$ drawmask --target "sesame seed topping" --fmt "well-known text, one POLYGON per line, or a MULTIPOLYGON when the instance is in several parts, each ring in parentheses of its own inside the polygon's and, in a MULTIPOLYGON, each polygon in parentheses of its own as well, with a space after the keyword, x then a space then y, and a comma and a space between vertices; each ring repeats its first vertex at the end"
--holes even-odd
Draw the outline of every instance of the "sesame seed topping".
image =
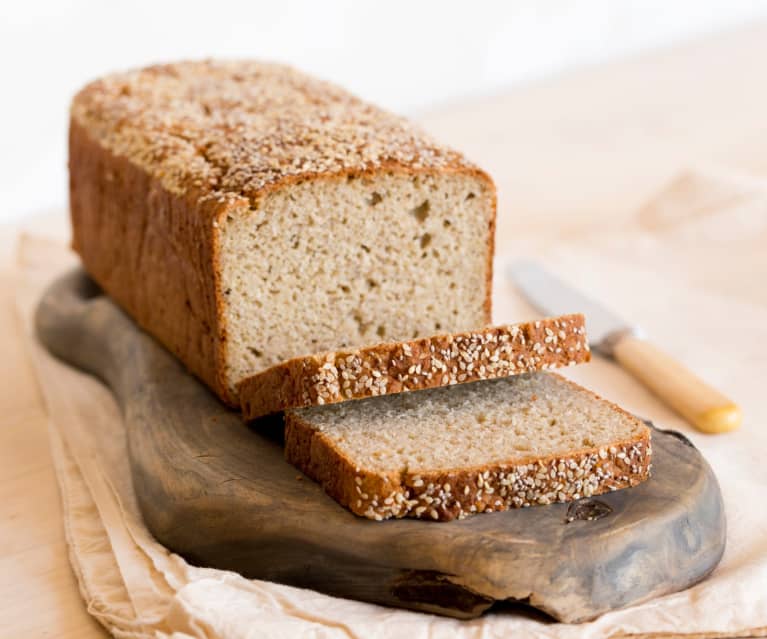
POLYGON ((254 200, 261 190, 297 176, 357 172, 392 164, 416 168, 471 167, 461 155, 440 145, 405 120, 366 103, 339 88, 278 64, 205 61, 166 65, 111 75, 88 85, 74 98, 72 117, 111 151, 131 159, 161 180, 164 186, 176 194, 191 191, 218 202, 254 200))
MULTIPOLYGON (((588 360, 588 353, 582 350, 581 330, 583 326, 583 316, 567 316, 556 319, 539 320, 535 323, 493 327, 473 332, 416 339, 409 342, 383 344, 347 351, 338 351, 300 358, 304 365, 300 367, 279 366, 289 375, 299 375, 295 385, 301 389, 299 397, 285 397, 280 409, 302 406, 331 404, 347 400, 496 378, 532 371, 579 363, 588 360)), ((245 381, 240 394, 258 393, 264 386, 257 375, 245 381)), ((261 416, 249 413, 248 418, 261 416)))

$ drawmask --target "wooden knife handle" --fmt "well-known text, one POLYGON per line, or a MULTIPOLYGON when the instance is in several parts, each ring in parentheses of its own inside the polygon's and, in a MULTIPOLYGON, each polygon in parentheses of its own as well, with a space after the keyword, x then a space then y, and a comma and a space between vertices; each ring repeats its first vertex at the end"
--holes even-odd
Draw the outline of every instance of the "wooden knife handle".
POLYGON ((613 346, 613 355, 620 365, 634 376, 698 430, 708 433, 723 433, 739 428, 742 418, 741 410, 734 402, 696 376, 679 362, 643 339, 628 334, 619 338, 613 346))

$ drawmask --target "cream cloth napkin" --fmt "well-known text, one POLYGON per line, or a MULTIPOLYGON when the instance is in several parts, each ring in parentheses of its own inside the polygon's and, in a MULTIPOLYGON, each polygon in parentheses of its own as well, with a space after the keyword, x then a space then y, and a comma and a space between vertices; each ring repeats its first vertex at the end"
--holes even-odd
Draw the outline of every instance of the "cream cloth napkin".
MULTIPOLYGON (((32 339, 31 314, 43 287, 75 258, 60 244, 27 235, 20 240, 18 306, 27 327, 32 356, 48 408, 51 445, 61 491, 71 563, 89 612, 118 638, 170 637, 229 638, 302 636, 325 637, 583 637, 684 634, 703 636, 767 635, 767 509, 764 504, 767 481, 767 406, 763 398, 767 361, 767 184, 739 178, 713 177, 698 173, 681 176, 635 217, 630 228, 596 229, 574 236, 543 240, 519 237, 514 256, 529 255, 546 262, 548 267, 641 324, 656 342, 741 403, 746 418, 740 431, 722 436, 706 436, 691 430, 614 364, 597 357, 591 365, 569 369, 567 374, 659 425, 684 431, 704 454, 717 473, 724 496, 728 521, 728 546, 721 564, 708 579, 692 588, 579 625, 548 623, 509 613, 491 613, 477 620, 462 621, 333 598, 315 592, 241 577, 235 573, 192 566, 157 543, 143 525, 132 490, 121 416, 110 394, 98 381, 52 358, 32 339)), ((495 321, 526 319, 535 315, 502 278, 503 255, 497 266, 495 321)))

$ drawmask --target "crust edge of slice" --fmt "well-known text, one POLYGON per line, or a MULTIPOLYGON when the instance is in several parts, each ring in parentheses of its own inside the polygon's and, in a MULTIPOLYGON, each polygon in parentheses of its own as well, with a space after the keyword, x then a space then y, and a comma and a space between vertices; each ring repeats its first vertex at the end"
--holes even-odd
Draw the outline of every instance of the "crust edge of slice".
POLYGON ((637 418, 615 404, 561 376, 552 374, 569 384, 575 392, 587 393, 591 398, 605 403, 639 427, 635 436, 621 439, 599 446, 587 447, 565 453, 519 459, 468 468, 448 468, 419 473, 394 471, 383 473, 362 468, 337 448, 328 436, 314 428, 292 410, 285 414, 285 454, 288 461, 321 485, 327 494, 357 515, 376 520, 409 517, 445 522, 477 513, 500 511, 513 508, 566 502, 638 485, 650 476, 652 455, 651 430, 637 418), (583 472, 583 488, 576 488, 577 484, 564 482, 558 474, 560 465, 576 474, 583 472))
POLYGON ((436 335, 407 341, 382 343, 355 349, 346 349, 293 358, 240 381, 238 389, 243 417, 249 420, 293 408, 330 404, 371 397, 510 376, 517 374, 589 362, 590 356, 583 314, 571 314, 521 323, 488 327, 475 331, 436 335))

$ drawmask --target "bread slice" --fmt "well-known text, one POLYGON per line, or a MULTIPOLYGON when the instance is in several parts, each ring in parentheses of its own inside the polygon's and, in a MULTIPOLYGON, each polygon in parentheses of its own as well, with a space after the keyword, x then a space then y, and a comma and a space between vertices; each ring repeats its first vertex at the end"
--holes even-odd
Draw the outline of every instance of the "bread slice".
POLYGON ((486 381, 288 411, 285 417, 286 459, 322 485, 327 493, 356 514, 377 520, 395 517, 410 517, 444 521, 476 513, 573 500, 635 485, 649 477, 652 451, 650 429, 639 420, 608 401, 555 374, 540 372, 486 381))
POLYGON ((334 351, 292 359, 242 381, 238 386, 242 411, 246 419, 253 419, 276 412, 299 407, 330 404, 350 400, 508 376, 521 373, 587 362, 590 357, 583 316, 576 314, 455 334, 443 334, 415 340, 379 344, 359 349, 334 351))
POLYGON ((491 177, 457 152, 438 143, 411 123, 361 100, 339 88, 284 66, 250 61, 207 61, 162 65, 110 75, 85 86, 72 102, 69 147, 70 192, 73 244, 88 272, 137 322, 175 354, 230 405, 238 405, 236 382, 286 360, 303 354, 477 328, 489 324, 496 195, 491 177))

